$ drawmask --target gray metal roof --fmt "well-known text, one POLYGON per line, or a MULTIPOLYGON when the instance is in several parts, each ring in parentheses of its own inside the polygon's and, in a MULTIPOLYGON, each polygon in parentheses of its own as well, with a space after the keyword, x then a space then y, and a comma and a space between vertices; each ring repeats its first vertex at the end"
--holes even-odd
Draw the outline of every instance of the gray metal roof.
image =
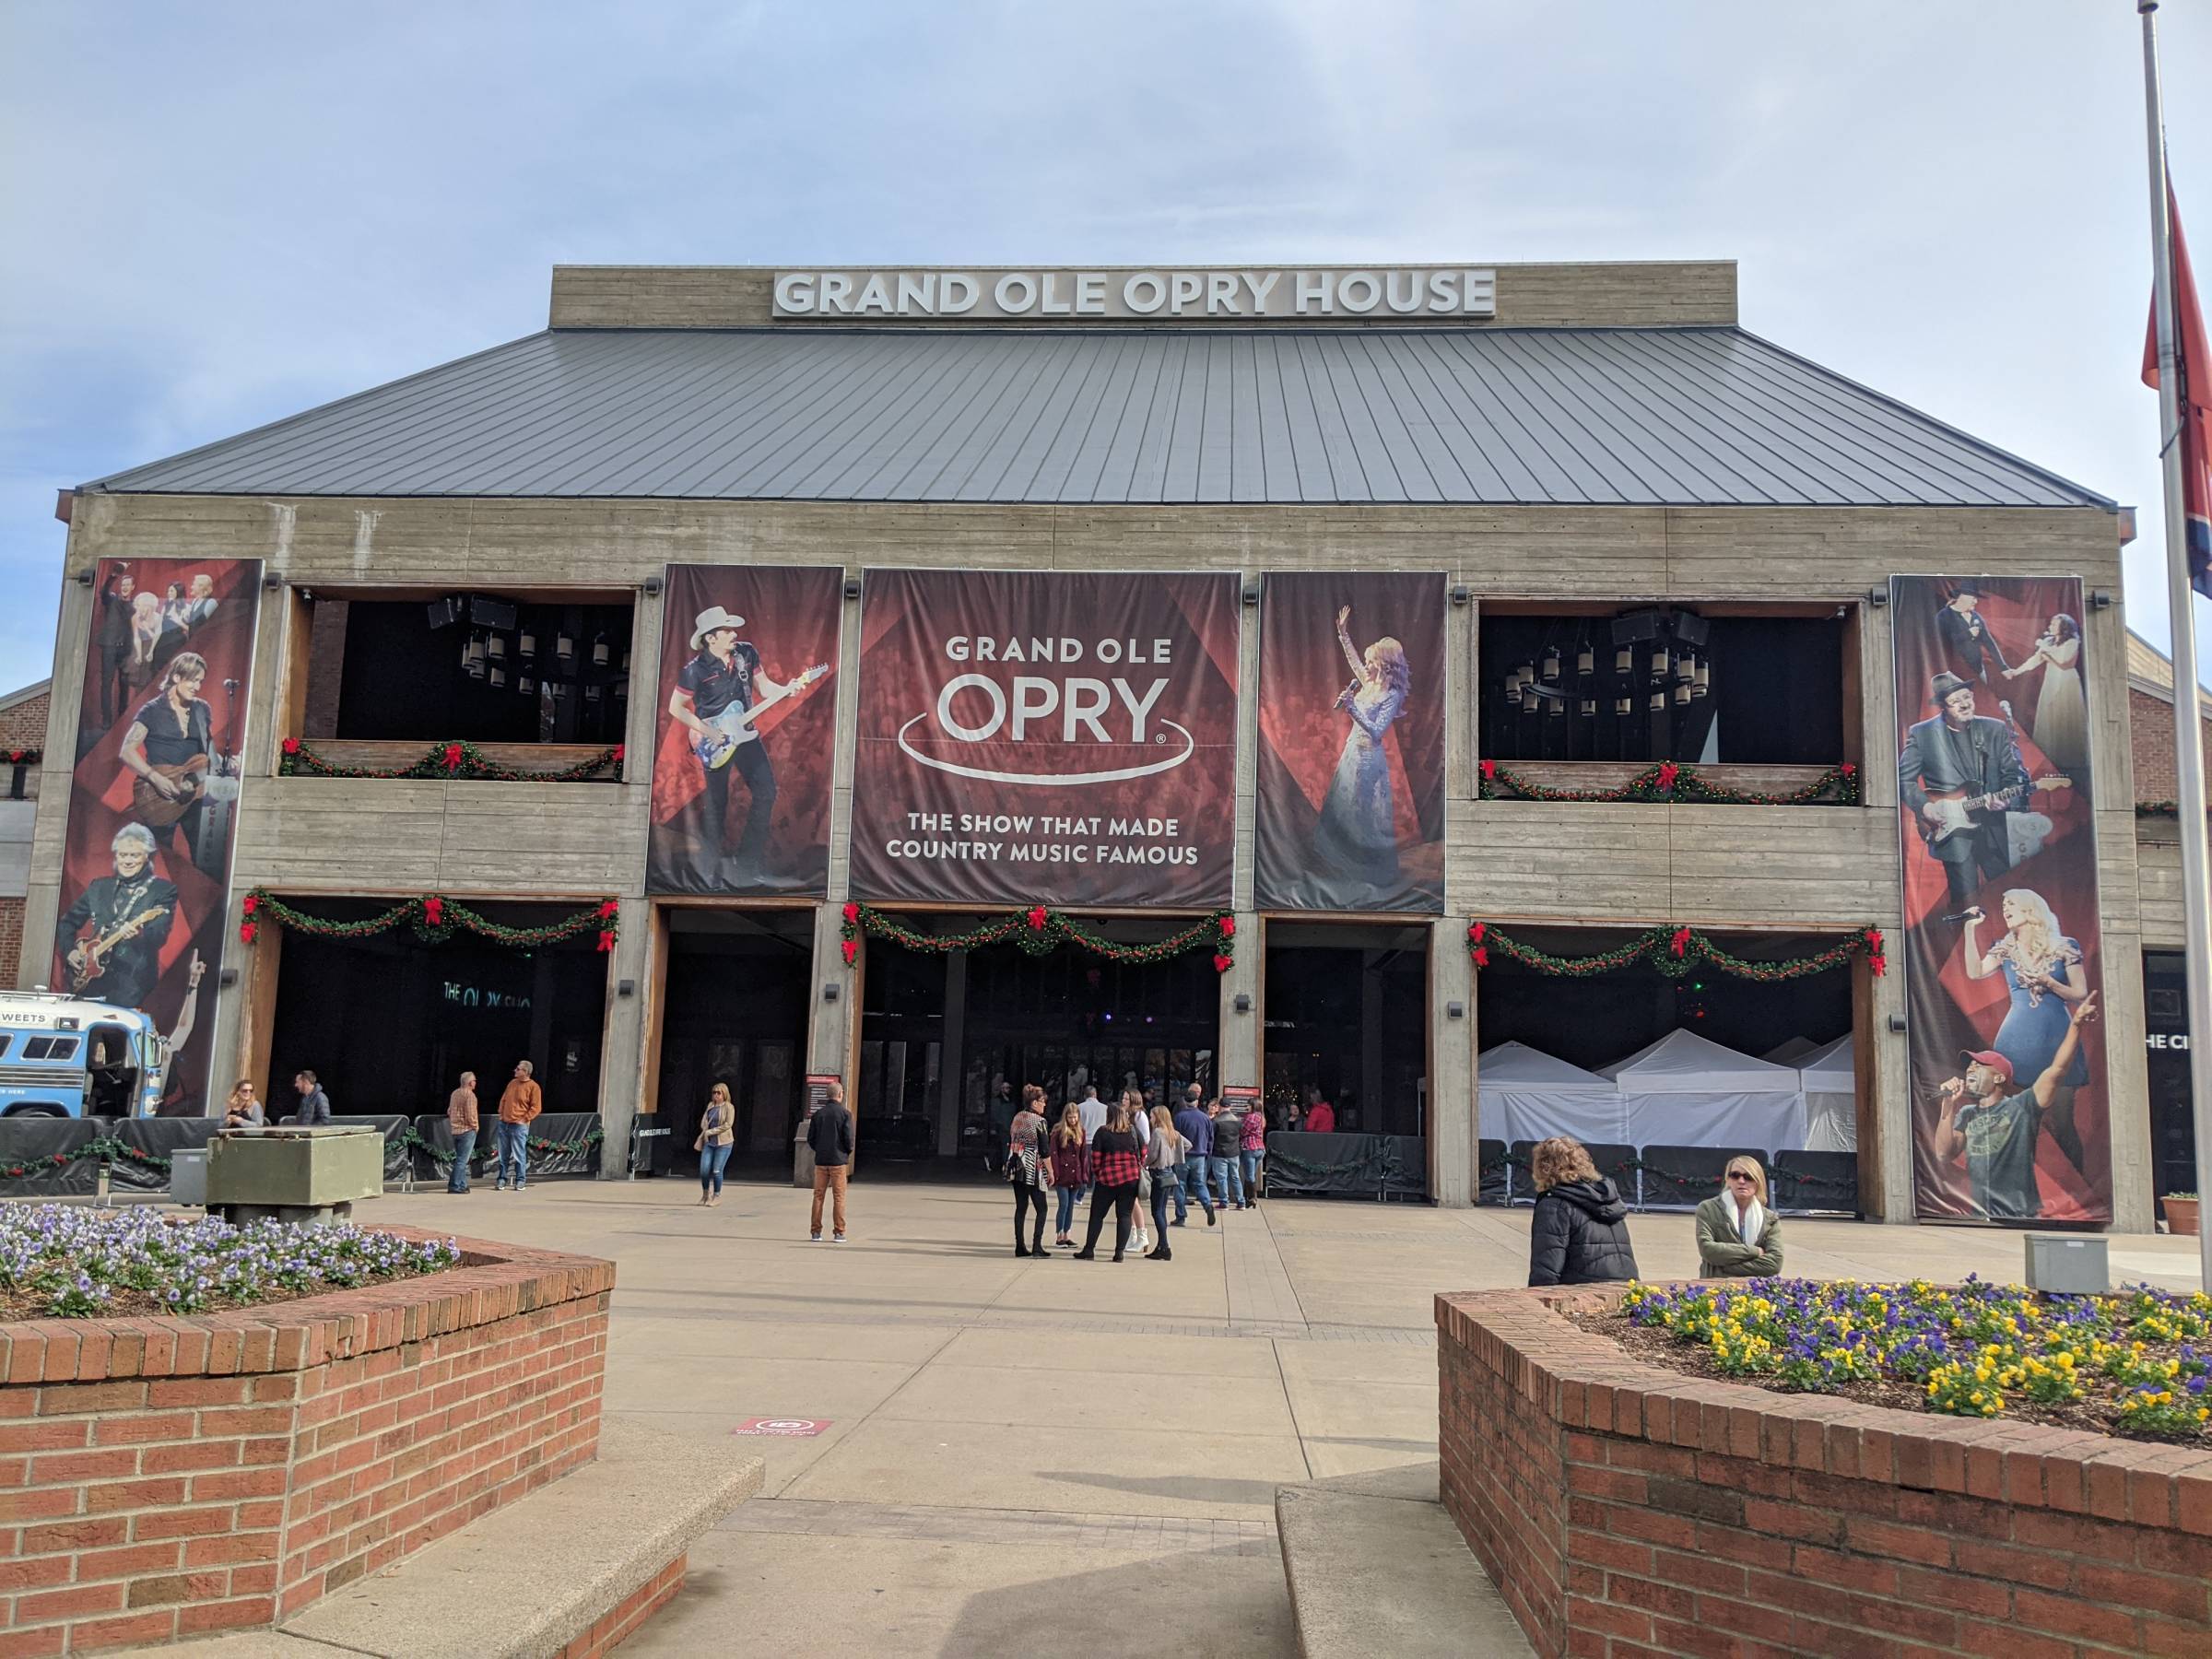
POLYGON ((566 329, 541 333, 88 487, 120 492, 371 496, 582 497, 1097 503, 1455 503, 2072 506, 2110 502, 1735 328, 1181 332, 566 329))

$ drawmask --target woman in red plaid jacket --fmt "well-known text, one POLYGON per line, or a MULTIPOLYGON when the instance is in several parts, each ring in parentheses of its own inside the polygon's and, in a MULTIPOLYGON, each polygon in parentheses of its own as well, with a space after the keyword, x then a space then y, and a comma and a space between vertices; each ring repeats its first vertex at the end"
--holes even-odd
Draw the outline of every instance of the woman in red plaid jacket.
POLYGON ((1133 1111, 1141 1109, 1141 1096, 1130 1090, 1110 1108, 1107 1121, 1094 1135, 1091 1145, 1094 1188, 1086 1243, 1075 1259, 1095 1261, 1095 1248, 1111 1206, 1117 1228, 1113 1261, 1123 1262, 1143 1167, 1141 1143, 1131 1126, 1133 1111))

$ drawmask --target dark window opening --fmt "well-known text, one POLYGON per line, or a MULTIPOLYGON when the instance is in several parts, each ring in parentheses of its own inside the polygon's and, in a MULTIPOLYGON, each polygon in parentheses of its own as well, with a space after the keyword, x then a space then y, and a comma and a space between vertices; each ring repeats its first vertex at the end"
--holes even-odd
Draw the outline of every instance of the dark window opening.
POLYGON ((1294 1108, 1301 1117, 1315 1089, 1334 1109, 1337 1132, 1411 1136, 1426 1135, 1427 976, 1428 928, 1269 923, 1265 950, 1264 1092, 1271 1127, 1284 1126, 1294 1108))
POLYGON ((668 1169, 680 1177, 697 1169, 692 1145, 714 1084, 727 1085, 735 1112, 735 1135, 726 1174, 788 1182, 792 1171, 792 1144, 805 1104, 805 1075, 813 939, 812 912, 675 908, 669 912, 669 954, 662 1008, 663 1028, 656 1098, 658 1126, 668 1129, 668 1169))
POLYGON ((1480 728, 1483 755, 1503 760, 1677 762, 1716 764, 1832 765, 1844 759, 1843 619, 1831 617, 1701 617, 1688 608, 1642 606, 1610 617, 1486 614, 1480 621, 1480 728))
POLYGON ((344 739, 613 745, 621 741, 626 724, 634 606, 625 604, 560 604, 473 595, 455 600, 319 600, 313 617, 306 735, 344 739))

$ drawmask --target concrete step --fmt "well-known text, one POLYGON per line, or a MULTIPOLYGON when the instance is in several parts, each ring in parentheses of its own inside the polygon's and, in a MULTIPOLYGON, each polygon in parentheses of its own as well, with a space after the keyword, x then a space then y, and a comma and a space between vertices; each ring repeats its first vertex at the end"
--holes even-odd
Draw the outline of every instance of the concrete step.
POLYGON ((1524 1635, 1437 1497, 1438 1466, 1432 1465, 1280 1488, 1277 1496, 1277 1531, 1300 1649, 1309 1659, 1366 1659, 1382 1653, 1398 1659, 1462 1659, 1470 1654, 1507 1659, 1534 1653, 1524 1635))
MULTIPOLYGON (((722 1448, 609 1418, 603 1424, 598 1460, 467 1525, 387 1570, 326 1596, 276 1630, 236 1633, 167 1649, 209 1659, 328 1659, 334 1650, 390 1659, 545 1659, 594 1634, 600 1622, 664 1578, 697 1537, 760 1488, 765 1465, 759 1457, 728 1457, 722 1448)), ((608 1645, 625 1632, 603 1631, 592 1645, 608 1645)))

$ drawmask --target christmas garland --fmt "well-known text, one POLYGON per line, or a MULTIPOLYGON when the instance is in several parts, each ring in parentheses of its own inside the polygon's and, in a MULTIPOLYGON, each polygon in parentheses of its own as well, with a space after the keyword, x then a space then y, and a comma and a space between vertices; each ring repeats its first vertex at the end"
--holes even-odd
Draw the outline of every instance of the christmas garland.
POLYGON ((1806 957, 1762 962, 1735 956, 1700 930, 1688 926, 1655 925, 1613 949, 1577 958, 1556 956, 1530 946, 1494 926, 1478 921, 1470 924, 1465 942, 1477 970, 1488 968, 1492 949, 1540 973, 1559 977, 1585 978, 1622 970, 1647 959, 1664 977, 1679 980, 1701 961, 1741 980, 1771 983, 1797 979, 1843 966, 1854 956, 1865 955, 1876 977, 1886 974, 1885 941, 1879 928, 1869 926, 1854 932, 1835 946, 1806 957))
POLYGON ((252 944, 262 925, 275 924, 313 937, 358 940, 409 925, 425 943, 442 943, 461 930, 516 949, 532 949, 597 932, 597 950, 612 952, 619 927, 619 902, 612 898, 543 927, 512 927, 494 922, 462 902, 433 894, 408 899, 376 915, 356 922, 335 922, 305 914, 265 888, 256 888, 241 900, 241 942, 252 944))
POLYGON ((1654 804, 1681 803, 1724 805, 1793 806, 1820 803, 1833 792, 1835 805, 1854 806, 1859 802, 1858 767, 1849 762, 1832 766, 1805 788, 1774 794, 1745 790, 1706 781, 1694 767, 1669 761, 1654 764, 1617 788, 1587 790, 1555 789, 1524 778, 1501 762, 1487 759, 1480 761, 1479 794, 1482 799, 1520 798, 1548 802, 1627 802, 1654 804))
POLYGON ((42 759, 42 751, 35 747, 19 747, 7 751, 7 759, 10 764, 16 766, 27 766, 40 764, 42 759))
POLYGON ((349 779, 441 779, 473 781, 570 782, 586 781, 609 771, 613 782, 622 781, 625 747, 617 745, 576 764, 556 771, 523 771, 488 759, 472 741, 461 740, 434 745, 416 760, 395 769, 346 767, 328 761, 297 737, 282 740, 279 774, 349 779))
POLYGON ((1130 965, 1156 964, 1194 950, 1212 949, 1216 971, 1226 974, 1234 962, 1236 924, 1232 914, 1218 912, 1154 943, 1133 945, 1107 939, 1073 916, 1040 905, 994 917, 960 934, 930 934, 910 928, 894 916, 861 903, 848 901, 841 912, 842 957, 848 967, 856 961, 862 935, 887 939, 913 950, 940 954, 1014 941, 1029 955, 1044 956, 1066 942, 1105 959, 1130 965))

